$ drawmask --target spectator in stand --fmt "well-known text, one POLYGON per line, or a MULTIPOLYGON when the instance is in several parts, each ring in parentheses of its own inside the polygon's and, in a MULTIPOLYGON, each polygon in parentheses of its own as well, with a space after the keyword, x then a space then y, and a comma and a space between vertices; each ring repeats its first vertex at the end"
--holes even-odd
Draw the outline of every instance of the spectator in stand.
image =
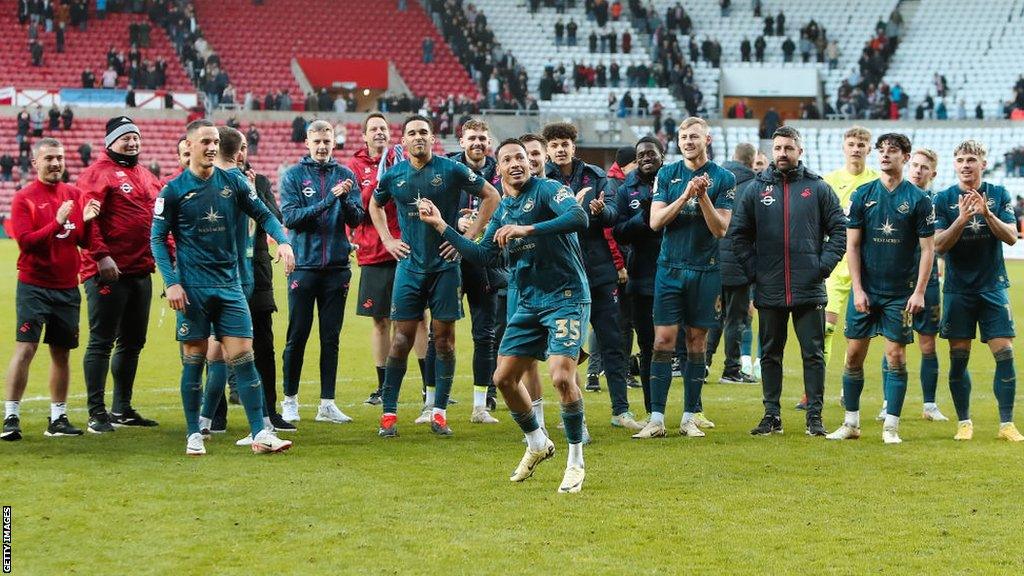
POLYGON ((246 136, 248 144, 248 151, 250 156, 254 156, 258 154, 258 147, 261 136, 255 124, 250 123, 246 136))
POLYGON ((560 17, 554 24, 555 40, 557 46, 562 46, 564 39, 565 26, 560 17))
POLYGON ((948 120, 948 111, 946 106, 945 99, 941 99, 938 105, 935 110, 935 116, 936 120, 948 120))
POLYGON ((788 37, 786 37, 782 44, 781 48, 783 53, 784 58, 784 62, 788 63, 793 61, 793 55, 795 51, 796 47, 793 41, 788 37))
POLYGON ((567 42, 568 46, 573 47, 577 45, 577 34, 578 26, 574 19, 571 17, 569 22, 566 26, 566 34, 567 42))
POLYGON ((294 117, 292 124, 292 128, 291 141, 295 143, 304 143, 306 139, 306 128, 307 122, 301 115, 294 117))
POLYGON ((755 54, 755 58, 758 63, 764 63, 764 58, 765 52, 767 45, 763 35, 758 36, 754 43, 755 54))
POLYGON ((51 107, 47 113, 49 123, 48 129, 51 133, 60 129, 60 110, 55 101, 51 107))
POLYGON ((435 48, 433 39, 428 36, 424 38, 422 45, 422 57, 423 63, 432 63, 434 59, 434 48, 435 48))
POLYGON ((776 36, 785 36, 785 27, 786 17, 781 9, 775 19, 776 29, 776 36))
POLYGON ((101 87, 104 89, 112 89, 116 87, 117 83, 118 75, 113 66, 111 65, 103 72, 101 80, 101 87))
POLYGON ((0 180, 8 182, 12 181, 13 169, 15 165, 15 160, 10 154, 5 152, 0 158, 0 180))
POLYGON ((161 168, 159 162, 154 158, 147 167, 150 172, 154 176, 159 179, 161 175, 161 168))
POLYGON ((975 108, 974 115, 975 113, 975 119, 980 120, 984 119, 984 110, 981 102, 978 102, 975 108))
POLYGON ((96 77, 91 68, 86 68, 82 73, 81 77, 82 87, 86 89, 91 89, 95 88, 96 82, 96 77))
POLYGON ((71 105, 66 105, 60 115, 62 122, 63 126, 63 130, 71 130, 74 116, 74 114, 70 106, 71 105))
POLYGON ((56 53, 64 53, 65 49, 65 39, 66 25, 63 21, 57 27, 55 37, 56 53))
POLYGON ((32 65, 36 67, 41 67, 43 64, 43 54, 44 50, 41 42, 37 40, 32 40, 30 46, 30 50, 32 65))
POLYGON ((627 54, 631 54, 631 44, 632 38, 631 34, 628 29, 623 32, 621 44, 622 53, 627 54))
POLYGON ((45 115, 41 106, 37 104, 31 114, 31 125, 33 137, 37 138, 42 137, 45 124, 45 115))
POLYGON ((764 21, 763 36, 772 36, 775 34, 774 17, 770 15, 764 17, 764 21))
POLYGON ((825 55, 829 65, 829 70, 835 70, 838 66, 838 61, 841 54, 837 41, 833 39, 829 41, 826 48, 825 55))
POLYGON ((88 167, 91 162, 92 148, 91 143, 85 142, 79 146, 78 150, 83 167, 88 167))
POLYGON ((136 95, 135 91, 134 86, 129 84, 125 100, 125 107, 132 108, 136 107, 136 95))
POLYGON ((752 48, 751 43, 747 37, 744 37, 740 44, 741 62, 750 62, 751 58, 751 52, 752 48))

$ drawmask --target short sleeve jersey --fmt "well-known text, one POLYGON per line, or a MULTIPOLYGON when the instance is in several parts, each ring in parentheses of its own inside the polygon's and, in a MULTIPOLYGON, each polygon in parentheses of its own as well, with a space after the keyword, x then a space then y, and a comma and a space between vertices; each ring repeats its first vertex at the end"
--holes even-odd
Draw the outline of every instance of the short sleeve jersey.
POLYGON ((861 229, 861 280, 864 290, 872 295, 901 297, 910 295, 916 288, 919 264, 919 239, 934 236, 934 216, 932 202, 927 194, 904 179, 892 192, 877 179, 858 188, 852 195, 849 212, 848 229, 861 229))
MULTIPOLYGON (((697 199, 692 197, 684 206, 676 218, 665 227, 658 264, 664 268, 699 270, 715 270, 719 268, 718 251, 719 239, 711 233, 697 199)), ((684 193, 690 180, 706 173, 712 181, 707 194, 716 209, 732 210, 736 192, 735 177, 732 173, 709 161, 695 171, 690 170, 681 159, 660 169, 656 178, 652 198, 653 202, 672 203, 684 193)))
MULTIPOLYGON (((946 254, 946 277, 942 291, 950 293, 974 293, 991 291, 1010 287, 1003 256, 1002 241, 992 233, 983 216, 976 214, 967 223, 959 239, 946 254)), ((959 215, 959 198, 962 193, 957 184, 937 193, 935 200, 936 216, 935 228, 942 230, 949 228, 959 215)), ((983 183, 978 191, 984 195, 989 209, 1002 222, 1013 224, 1015 219, 1011 197, 1004 187, 983 183)))
POLYGON ((411 271, 423 273, 436 272, 458 266, 458 262, 450 262, 440 256, 439 251, 442 238, 434 229, 420 220, 418 213, 418 203, 420 199, 428 199, 436 205, 445 221, 452 226, 457 226, 462 191, 473 196, 479 196, 485 181, 463 164, 447 158, 435 155, 423 167, 417 170, 410 161, 403 161, 386 172, 380 180, 374 194, 377 203, 382 206, 393 200, 396 205, 401 238, 410 248, 409 257, 402 260, 399 265, 411 271))

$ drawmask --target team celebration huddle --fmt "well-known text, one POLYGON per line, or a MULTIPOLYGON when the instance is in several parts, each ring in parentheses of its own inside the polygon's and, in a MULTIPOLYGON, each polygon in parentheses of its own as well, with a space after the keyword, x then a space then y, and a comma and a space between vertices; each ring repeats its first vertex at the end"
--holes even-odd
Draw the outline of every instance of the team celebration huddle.
POLYGON ((967 139, 950 150, 917 149, 906 135, 850 127, 842 141, 844 165, 823 176, 805 166, 802 135, 789 125, 775 129, 767 156, 751 144, 739 144, 728 162, 713 162, 711 130, 705 120, 691 116, 677 125, 678 161, 668 162, 664 142, 651 135, 619 149, 608 171, 577 158, 575 124, 550 122, 539 131, 501 140, 479 119, 461 125, 461 152, 440 156, 431 120, 415 114, 401 120, 401 142, 392 142, 390 119, 375 111, 362 121, 364 146, 344 165, 336 161, 333 124, 316 119, 305 128, 308 154, 282 174, 276 198, 270 180, 249 168, 246 135, 204 119, 190 122, 177 146, 181 172, 161 182, 138 161, 145 138, 131 118, 116 115, 106 124, 105 153, 73 182, 64 184, 65 148, 57 138, 38 138, 31 149, 36 180, 15 194, 10 217, 20 251, 16 295, 16 343, 6 376, 3 441, 22 439, 21 403, 41 336, 50 352, 48 437, 114 433, 119 427, 157 427, 132 401, 139 359, 146 341, 155 270, 163 282, 156 289, 174 312, 177 350, 165 350, 168 365, 179 357, 186 455, 204 455, 212 435, 225 430, 228 404, 241 403, 249 429, 236 443, 258 454, 283 453, 306 415, 299 401, 300 377, 315 317, 319 331, 319 397, 314 420, 342 424, 353 421, 336 403, 340 343, 354 258, 359 265, 356 314, 372 318, 370 341, 378 380, 366 403, 381 406, 378 437, 394 440, 407 422, 427 426, 440 438, 458 436, 448 412, 456 369, 456 324, 468 309, 472 338, 472 426, 493 424, 499 394, 524 437, 525 452, 509 479, 521 483, 557 451, 545 415, 545 380, 555 387, 567 452, 560 493, 580 492, 585 478, 583 447, 609 430, 585 419, 584 397, 579 365, 600 363, 610 398, 610 426, 643 440, 666 436, 672 378, 682 376, 680 435, 697 440, 712 432, 714 407, 701 401, 712 355, 721 343, 725 357, 722 383, 762 383, 763 415, 751 435, 782 434, 783 357, 791 328, 801 349, 805 434, 837 441, 862 437, 861 398, 866 384, 884 392, 879 434, 885 444, 901 444, 900 423, 912 378, 920 381, 924 420, 947 422, 937 402, 940 377, 945 373, 956 419, 949 436, 960 441, 972 440, 970 354, 977 334, 996 360, 993 384, 1000 424, 990 435, 1011 442, 1024 441, 1013 422, 1016 383, 1012 318, 1003 248, 1018 240, 1013 201, 1005 189, 982 180, 988 161, 985 143, 967 139), (89 415, 85 431, 70 423, 67 413, 71 350, 79 346, 80 283, 84 284, 89 332, 82 363, 89 415), (825 428, 826 371, 839 329, 846 340, 840 388, 844 417, 825 428), (279 376, 273 329, 274 277, 287 274, 287 329, 279 376), (418 358, 422 409, 414 416, 398 409, 411 351, 418 358), (880 383, 865 379, 865 362, 873 338, 884 348, 880 383), (933 181, 940 163, 952 163, 957 181, 938 188, 933 181), (643 412, 630 406, 629 387, 642 389, 643 412), (908 366, 907 349, 918 339, 920 366, 908 366), (948 360, 937 357, 936 335, 949 341, 948 360), (112 384, 111 405, 105 404, 108 373, 112 384), (875 153, 879 171, 866 164, 875 153))

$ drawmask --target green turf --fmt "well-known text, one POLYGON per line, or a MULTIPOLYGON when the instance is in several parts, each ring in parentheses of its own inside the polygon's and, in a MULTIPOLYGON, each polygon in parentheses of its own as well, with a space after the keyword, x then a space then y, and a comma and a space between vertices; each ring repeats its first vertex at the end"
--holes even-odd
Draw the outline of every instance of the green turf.
MULTIPOLYGON (((972 361, 976 433, 973 443, 953 443, 954 424, 921 422, 916 350, 910 353, 911 380, 900 446, 884 447, 873 415, 881 401, 877 345, 870 357, 864 404, 864 438, 858 442, 830 443, 803 435, 803 414, 792 410, 800 389, 798 349, 791 338, 786 365, 784 437, 752 438, 747 433, 761 415, 759 386, 709 384, 703 396, 707 413, 719 426, 704 439, 670 438, 642 443, 609 426, 607 394, 586 394, 589 426, 595 442, 586 452, 588 477, 581 495, 556 495, 565 456, 564 439, 556 430, 557 408, 548 403, 547 416, 559 452, 523 485, 506 480, 522 453, 520 434, 503 408, 496 413, 502 424, 489 427, 468 424, 471 401, 469 321, 459 323, 459 363, 454 396, 461 402, 448 413, 456 436, 441 440, 411 423, 418 410, 418 370, 411 366, 402 397, 400 439, 385 441, 375 437, 378 410, 360 403, 376 383, 368 345, 369 321, 354 315, 352 298, 342 342, 338 400, 356 423, 342 426, 312 422, 316 393, 316 338, 312 338, 300 396, 305 403, 294 449, 282 456, 256 457, 231 442, 244 433, 243 413, 232 406, 228 434, 209 443, 206 458, 186 458, 172 314, 161 315, 163 301, 154 301, 149 343, 141 361, 135 405, 162 425, 156 430, 121 430, 111 435, 53 439, 42 436, 47 414, 45 352, 37 357, 22 410, 25 440, 0 444, 0 504, 13 506, 13 557, 15 574, 97 573, 124 574, 563 574, 1021 574, 1024 566, 1018 543, 1024 512, 1019 485, 1024 448, 997 442, 991 354, 977 346, 972 361)), ((16 245, 0 241, 0 327, 12 331, 16 245)), ((71 420, 82 427, 86 423, 80 349, 73 353, 71 420)), ((834 366, 827 381, 826 427, 833 429, 841 420, 839 373, 834 366)), ((947 347, 941 342, 939 403, 948 416, 953 414, 946 381, 947 347)), ((680 416, 682 387, 676 378, 668 415, 672 423, 680 416)), ((283 348, 285 314, 277 314, 278 355, 283 348)), ((0 340, 2 362, 8 361, 13 338, 0 340)), ((1012 264, 1011 275, 1021 284, 1024 265, 1012 264)), ((642 413, 640 391, 630 391, 630 399, 642 413)))

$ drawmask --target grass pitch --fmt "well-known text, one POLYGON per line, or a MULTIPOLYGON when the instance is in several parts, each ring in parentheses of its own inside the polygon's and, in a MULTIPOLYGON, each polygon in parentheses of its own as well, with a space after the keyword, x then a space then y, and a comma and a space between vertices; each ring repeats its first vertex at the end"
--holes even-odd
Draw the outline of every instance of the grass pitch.
MULTIPOLYGON (((499 426, 470 425, 471 394, 469 321, 459 322, 456 404, 448 413, 455 437, 440 440, 412 422, 419 407, 418 370, 411 366, 400 407, 400 439, 385 441, 375 437, 378 409, 360 404, 376 383, 368 344, 369 320, 354 315, 354 290, 343 332, 337 403, 356 420, 348 426, 313 422, 317 367, 316 338, 311 338, 300 396, 304 404, 293 450, 275 457, 257 457, 232 443, 246 431, 242 410, 231 407, 228 434, 209 441, 207 457, 186 458, 173 316, 162 300, 154 300, 149 339, 141 361, 134 404, 161 427, 78 438, 45 438, 48 355, 37 354, 22 411, 25 440, 0 444, 0 504, 12 506, 12 552, 14 574, 96 573, 125 574, 679 574, 1024 574, 1019 544, 1024 507, 1019 484, 1024 448, 995 441, 997 415, 991 388, 993 365, 988 348, 976 345, 973 356, 975 441, 952 442, 956 424, 921 422, 916 349, 910 352, 911 381, 899 446, 883 446, 874 414, 881 402, 878 344, 869 355, 861 441, 834 443, 803 435, 803 414, 790 409, 800 394, 799 351, 792 337, 786 362, 784 437, 752 438, 747 434, 762 414, 759 386, 718 384, 721 356, 703 395, 707 413, 718 425, 705 439, 670 438, 641 442, 610 426, 608 394, 585 394, 593 443, 586 451, 588 477, 581 495, 556 495, 566 453, 555 403, 547 404, 547 420, 559 452, 523 485, 506 480, 522 453, 521 435, 503 408, 498 410, 499 426)), ((0 339, 0 358, 7 363, 13 343, 16 245, 0 241, 0 320, 9 337, 0 339)), ((71 421, 83 428, 86 423, 81 347, 72 354, 71 421)), ((839 363, 834 361, 827 382, 826 427, 841 424, 839 363)), ((940 341, 940 408, 953 417, 947 384, 948 348, 940 341)), ((680 417, 682 386, 677 378, 670 397, 669 423, 680 417)), ((283 350, 286 314, 276 315, 277 354, 283 350)), ((1018 287, 1024 279, 1024 265, 1009 266, 1018 287)), ((279 276, 278 306, 285 307, 284 276, 279 276)), ((634 410, 642 413, 642 396, 630 390, 634 410)), ((1023 305, 1016 287, 1011 296, 1018 316, 1023 305)), ((83 302, 83 347, 87 327, 83 302)))

